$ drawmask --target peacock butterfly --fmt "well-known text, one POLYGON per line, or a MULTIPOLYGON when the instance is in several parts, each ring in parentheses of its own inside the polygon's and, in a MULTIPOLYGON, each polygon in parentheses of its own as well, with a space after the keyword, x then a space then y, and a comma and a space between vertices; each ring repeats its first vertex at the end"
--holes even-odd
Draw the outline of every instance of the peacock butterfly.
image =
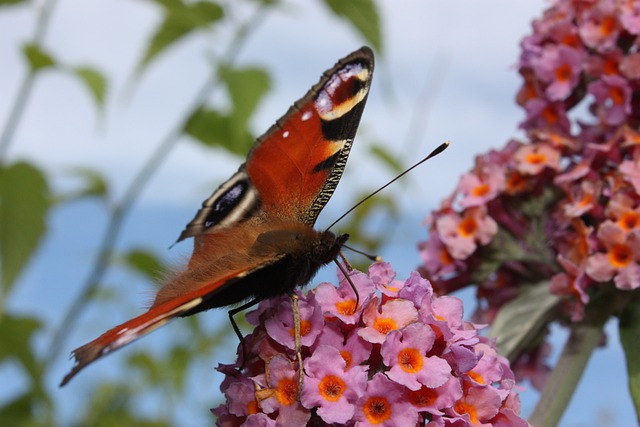
POLYGON ((158 328, 174 318, 187 316, 212 308, 227 306, 248 300, 246 307, 265 299, 291 291, 296 287, 306 285, 320 268, 336 259, 348 236, 312 229, 317 217, 332 195, 343 173, 369 91, 374 67, 374 53, 367 47, 362 47, 339 61, 263 135, 256 140, 244 163, 233 176, 214 191, 179 236, 178 241, 194 237, 194 251, 186 268, 170 277, 159 291, 147 312, 111 329, 96 339, 74 350, 75 365, 60 383, 62 387, 88 364, 158 328))

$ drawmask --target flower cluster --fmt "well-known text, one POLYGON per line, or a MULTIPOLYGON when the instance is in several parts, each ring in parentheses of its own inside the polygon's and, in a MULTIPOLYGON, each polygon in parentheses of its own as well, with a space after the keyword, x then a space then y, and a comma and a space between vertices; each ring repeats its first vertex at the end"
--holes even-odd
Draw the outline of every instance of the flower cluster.
POLYGON ((576 322, 583 318, 585 306, 601 286, 614 286, 621 291, 640 288, 640 111, 640 3, 636 1, 602 0, 555 0, 540 20, 534 21, 532 34, 524 38, 518 67, 524 81, 516 101, 527 112, 521 127, 526 133, 526 142, 512 140, 503 148, 477 157, 474 168, 462 177, 457 188, 428 219, 429 239, 419 247, 424 263, 420 273, 430 279, 437 293, 446 293, 476 283, 481 304, 474 320, 490 323, 500 308, 519 294, 523 286, 544 282, 550 283, 549 291, 562 298, 564 317, 576 322))
POLYGON ((368 274, 352 271, 348 280, 341 276, 339 288, 325 282, 306 295, 298 294, 301 331, 302 370, 297 364, 294 340, 292 302, 288 295, 264 301, 246 317, 257 328, 245 340, 246 361, 217 368, 227 375, 221 387, 228 401, 213 410, 221 426, 327 425, 368 426, 452 426, 528 426, 519 416, 519 400, 514 388, 514 377, 508 363, 487 339, 478 335, 476 326, 463 321, 462 302, 453 296, 436 297, 428 281, 414 273, 405 281, 394 280, 395 274, 387 263, 372 264, 368 274), (299 375, 303 375, 302 387, 299 391, 299 375), (358 300, 350 284, 358 290, 358 300))

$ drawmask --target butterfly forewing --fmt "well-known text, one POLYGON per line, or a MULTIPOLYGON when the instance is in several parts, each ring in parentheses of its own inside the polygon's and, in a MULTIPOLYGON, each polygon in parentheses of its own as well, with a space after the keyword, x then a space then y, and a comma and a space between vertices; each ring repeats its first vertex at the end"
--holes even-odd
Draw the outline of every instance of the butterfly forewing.
POLYGON ((363 48, 346 57, 325 73, 320 81, 301 99, 263 136, 258 140, 250 152, 246 166, 251 181, 261 195, 262 209, 279 217, 285 217, 313 225, 319 213, 333 193, 342 175, 368 95, 373 69, 373 53, 367 48, 363 48), (277 163, 277 168, 268 167, 277 163))
POLYGON ((177 240, 205 233, 211 233, 247 219, 262 211, 270 215, 294 220, 313 225, 319 213, 333 193, 342 175, 368 95, 374 66, 373 52, 364 46, 341 60, 331 69, 324 73, 320 81, 289 109, 265 134, 258 138, 248 156, 247 160, 231 178, 217 189, 204 203, 202 207, 177 240))

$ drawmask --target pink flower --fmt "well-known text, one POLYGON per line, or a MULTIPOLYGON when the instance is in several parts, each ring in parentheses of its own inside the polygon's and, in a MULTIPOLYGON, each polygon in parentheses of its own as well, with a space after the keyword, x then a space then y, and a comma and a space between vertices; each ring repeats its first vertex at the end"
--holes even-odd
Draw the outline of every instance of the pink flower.
POLYGON ((547 129, 557 130, 568 133, 571 125, 567 116, 567 112, 562 103, 558 102, 551 102, 545 99, 534 98, 527 101, 524 105, 526 113, 526 120, 520 124, 520 128, 527 130, 538 129, 549 130, 547 129))
POLYGON ((280 425, 305 425, 310 418, 310 413, 307 409, 303 407, 297 399, 298 395, 298 374, 293 368, 290 360, 282 355, 275 355, 267 364, 266 369, 268 375, 261 375, 254 378, 254 381, 262 387, 256 394, 260 407, 265 414, 277 412, 276 422, 280 425))
POLYGON ((640 5, 637 1, 633 0, 622 0, 618 2, 618 7, 620 11, 620 20, 623 27, 630 33, 636 35, 640 35, 640 5))
MULTIPOLYGON (((290 298, 280 301, 281 306, 277 310, 277 314, 267 318, 265 324, 267 333, 277 342, 288 347, 290 349, 295 349, 293 317, 287 314, 292 312, 292 303, 290 298)), ((316 338, 321 332, 324 319, 321 308, 312 294, 308 298, 299 299, 300 325, 300 332, 302 345, 308 346, 312 345, 316 338)))
POLYGON ((435 334, 432 329, 423 324, 415 323, 408 326, 401 331, 397 330, 390 333, 382 346, 381 353, 384 363, 391 368, 386 374, 390 379, 414 391, 420 389, 423 385, 429 388, 436 388, 446 383, 451 374, 451 368, 445 360, 435 356, 427 356, 435 341, 435 334))
MULTIPOLYGON (((248 316, 257 327, 246 340, 247 363, 221 366, 217 369, 227 375, 220 388, 228 401, 212 411, 218 417, 218 425, 230 426, 249 425, 261 426, 284 425, 319 425, 336 424, 356 426, 383 425, 414 425, 425 420, 437 418, 450 425, 461 420, 469 420, 472 409, 482 418, 486 410, 464 406, 461 402, 473 401, 476 387, 492 388, 500 402, 499 416, 515 420, 519 411, 513 380, 514 376, 503 358, 497 357, 494 346, 478 334, 477 327, 462 321, 462 303, 455 297, 434 297, 430 283, 415 272, 406 280, 397 280, 391 264, 371 266, 369 276, 353 271, 349 277, 370 282, 397 281, 398 292, 379 298, 380 291, 371 285, 360 297, 368 303, 356 308, 355 322, 351 323, 324 311, 324 322, 318 323, 319 333, 312 344, 302 343, 303 370, 298 366, 296 352, 266 333, 267 323, 273 319, 282 324, 287 317, 293 318, 290 305, 284 304, 291 297, 281 296, 264 302, 248 316), (298 402, 299 375, 303 375, 302 391, 298 402), (478 378, 485 378, 486 384, 479 385, 478 378)), ((299 295, 300 301, 313 308, 314 298, 312 293, 299 295)))
POLYGON ((348 280, 339 271, 340 284, 337 288, 329 283, 321 283, 316 290, 315 295, 317 302, 325 313, 338 318, 343 321, 349 324, 354 324, 358 322, 359 318, 359 308, 367 304, 369 296, 374 288, 374 284, 368 276, 362 273, 354 271, 350 274, 349 278, 355 287, 357 292, 357 296, 348 280), (357 298, 359 307, 356 307, 356 298, 357 298))
POLYGON ((596 99, 596 107, 599 115, 605 124, 614 126, 622 124, 626 119, 627 115, 631 112, 631 98, 632 92, 627 80, 618 75, 604 75, 601 79, 594 82, 588 86, 588 90, 596 99))
POLYGON ((398 299, 388 301, 382 305, 380 311, 378 311, 378 297, 373 297, 364 309, 362 316, 365 325, 366 326, 358 331, 359 335, 368 342, 376 344, 384 342, 388 333, 401 328, 417 320, 417 311, 414 307, 411 301, 398 299))
POLYGON ((547 98, 551 101, 558 101, 563 100, 569 96, 578 83, 584 56, 582 52, 565 45, 546 45, 542 50, 540 55, 532 64, 535 71, 542 81, 549 83, 545 91, 547 98))
POLYGON ((337 349, 326 345, 322 345, 317 348, 312 356, 304 361, 305 373, 306 375, 301 398, 301 402, 307 409, 317 408, 317 414, 325 423, 345 423, 352 418, 355 412, 355 403, 364 393, 367 383, 367 366, 357 366, 347 369, 347 364, 337 349))
POLYGON ((414 426, 418 421, 418 413, 411 408, 411 404, 406 401, 405 394, 403 387, 387 378, 383 373, 376 373, 373 378, 369 381, 366 393, 360 399, 358 403, 358 410, 355 415, 356 427, 377 426, 414 426))
POLYGON ((451 214, 443 216, 437 219, 435 225, 440 238, 447 248, 448 251, 454 259, 464 259, 470 256, 477 248, 477 243, 485 245, 489 243, 497 231, 497 223, 487 213, 485 207, 469 208, 460 217, 456 214, 451 214))
POLYGON ((559 170, 559 165, 560 153, 553 148, 545 144, 534 144, 530 145, 524 145, 514 155, 517 170, 522 174, 531 175, 536 175, 540 173, 546 168, 550 168, 555 170, 559 170))
POLYGON ((579 31, 581 37, 587 46, 603 52, 609 50, 614 47, 620 30, 618 21, 615 15, 616 4, 615 0, 599 0, 596 5, 587 12, 586 18, 580 26, 579 31))
POLYGON ((598 237, 605 247, 607 252, 599 252, 589 257, 586 268, 586 273, 595 280, 601 282, 606 282, 614 278, 615 285, 620 289, 635 289, 640 287, 640 266, 638 262, 640 258, 640 231, 633 231, 628 233, 618 225, 610 221, 606 221, 598 228, 598 237))
POLYGON ((464 197, 459 201, 459 205, 463 208, 482 205, 494 198, 504 188, 505 180, 504 171, 499 167, 495 165, 488 165, 480 171, 463 175, 458 186, 458 190, 464 197))

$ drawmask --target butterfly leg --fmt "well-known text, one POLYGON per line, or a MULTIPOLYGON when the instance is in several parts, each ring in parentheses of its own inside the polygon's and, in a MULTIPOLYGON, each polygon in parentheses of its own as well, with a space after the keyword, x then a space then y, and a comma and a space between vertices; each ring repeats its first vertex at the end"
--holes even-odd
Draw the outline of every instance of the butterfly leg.
POLYGON ((245 342, 243 337, 237 324, 234 319, 234 316, 238 313, 247 309, 261 302, 263 298, 256 298, 244 304, 228 311, 228 315, 233 329, 237 336, 241 344, 242 352, 242 363, 239 369, 241 370, 244 366, 247 359, 247 354, 245 342))
POLYGON ((302 359, 301 348, 301 329, 300 327, 301 321, 299 309, 299 296, 295 293, 291 293, 294 323, 294 340, 296 356, 298 363, 299 368, 298 389, 298 399, 299 401, 304 381, 303 363, 302 359))

